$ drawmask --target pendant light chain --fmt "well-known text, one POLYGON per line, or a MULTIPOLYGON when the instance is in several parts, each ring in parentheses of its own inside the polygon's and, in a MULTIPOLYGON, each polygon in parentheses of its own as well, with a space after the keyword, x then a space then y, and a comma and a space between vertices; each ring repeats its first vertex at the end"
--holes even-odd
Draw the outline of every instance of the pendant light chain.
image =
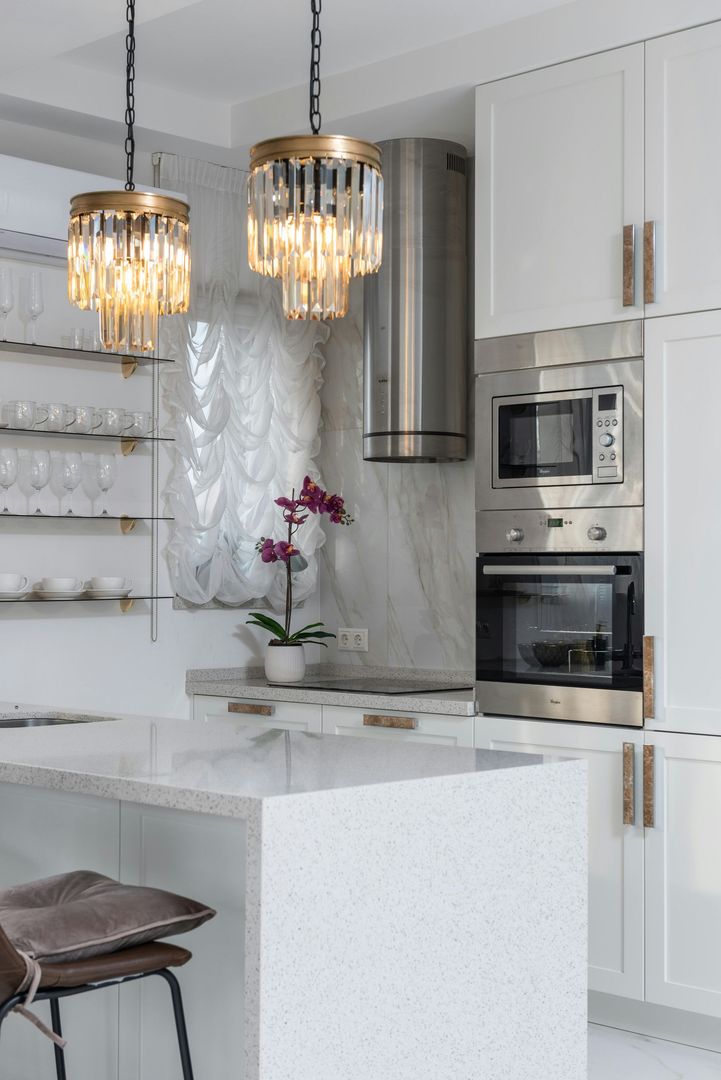
POLYGON ((126 106, 125 119, 127 130, 125 142, 126 160, 126 177, 125 190, 130 191, 135 191, 134 172, 135 140, 134 136, 135 106, 134 84, 135 80, 135 0, 127 0, 126 9, 126 16, 128 28, 126 36, 126 52, 127 56, 126 71, 126 106))
POLYGON ((311 9, 313 17, 311 36, 310 91, 310 123, 312 132, 315 136, 319 133, 321 124, 320 101, 321 84, 320 75, 320 61, 321 39, 320 22, 321 0, 311 0, 311 9))

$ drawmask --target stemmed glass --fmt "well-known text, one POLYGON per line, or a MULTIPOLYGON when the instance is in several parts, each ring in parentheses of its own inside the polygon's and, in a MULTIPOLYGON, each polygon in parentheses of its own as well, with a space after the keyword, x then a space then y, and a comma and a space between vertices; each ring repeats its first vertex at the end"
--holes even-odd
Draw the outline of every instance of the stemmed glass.
POLYGON ((114 455, 106 454, 97 455, 95 474, 95 480, 102 494, 100 516, 108 516, 107 501, 107 493, 112 487, 115 481, 116 469, 114 455))
POLYGON ((18 457, 16 449, 12 448, 0 448, 0 485, 3 489, 3 514, 9 514, 8 499, 8 490, 16 482, 18 474, 18 457))
POLYGON ((50 455, 48 451, 42 450, 34 450, 31 455, 29 473, 29 480, 30 486, 35 490, 37 503, 34 514, 43 514, 40 505, 40 491, 47 486, 50 476, 50 455))
MULTIPOLYGON (((68 452, 63 455, 61 463, 60 474, 60 478, 63 490, 68 496, 68 505, 65 515, 73 515, 72 504, 72 495, 81 482, 82 476, 82 461, 80 453, 76 452, 68 452)), ((62 499, 61 501, 61 514, 62 512, 62 499)))
POLYGON ((13 277, 11 268, 6 267, 0 267, 0 317, 2 321, 2 340, 7 341, 7 316, 12 311, 14 304, 13 277))
POLYGON ((30 272, 29 289, 28 311, 31 321, 31 330, 30 343, 37 344, 37 321, 44 311, 43 286, 42 275, 40 271, 34 271, 30 272))

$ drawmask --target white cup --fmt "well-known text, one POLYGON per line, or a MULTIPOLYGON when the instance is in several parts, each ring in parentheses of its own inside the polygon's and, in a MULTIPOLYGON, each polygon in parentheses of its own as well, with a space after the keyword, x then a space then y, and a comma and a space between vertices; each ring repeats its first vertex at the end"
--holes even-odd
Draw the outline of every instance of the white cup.
POLYGON ((26 589, 28 584, 28 578, 22 575, 14 573, 0 573, 0 591, 5 592, 15 592, 19 593, 26 589))
POLYGON ((64 577, 46 577, 41 580, 40 584, 42 591, 65 591, 70 592, 75 591, 79 591, 82 586, 80 581, 76 578, 64 577))
POLYGON ((125 578, 121 577, 103 576, 97 576, 89 579, 85 586, 92 590, 114 590, 118 591, 128 587, 125 578))

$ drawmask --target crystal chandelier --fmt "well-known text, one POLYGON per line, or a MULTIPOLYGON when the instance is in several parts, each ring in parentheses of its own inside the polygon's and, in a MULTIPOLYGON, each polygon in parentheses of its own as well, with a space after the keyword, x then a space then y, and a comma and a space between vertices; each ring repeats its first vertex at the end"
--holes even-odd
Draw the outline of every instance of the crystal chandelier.
POLYGON ((373 143, 343 136, 320 136, 320 0, 311 0, 312 15, 310 85, 310 115, 311 135, 271 138, 252 147, 248 188, 248 250, 250 267, 258 273, 282 279, 284 313, 291 319, 317 320, 338 318, 347 314, 350 277, 376 272, 381 264, 382 248, 383 185, 380 149, 373 143))
POLYGON ((189 306, 190 260, 189 206, 181 200, 154 193, 135 192, 134 163, 135 0, 127 0, 126 135, 126 182, 124 191, 93 192, 76 195, 71 199, 68 246, 68 294, 70 302, 80 308, 99 311, 101 341, 104 348, 116 351, 145 352, 154 350, 157 344, 158 316, 186 312, 189 306))

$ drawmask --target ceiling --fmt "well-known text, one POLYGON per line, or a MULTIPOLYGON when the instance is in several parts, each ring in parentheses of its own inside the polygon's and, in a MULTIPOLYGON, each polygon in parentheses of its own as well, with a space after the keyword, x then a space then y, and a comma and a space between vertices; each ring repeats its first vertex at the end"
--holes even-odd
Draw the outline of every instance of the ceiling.
MULTIPOLYGON (((136 107, 139 142, 161 149, 188 149, 225 161, 258 136, 306 129, 310 4, 291 0, 241 5, 237 0, 137 0, 136 107)), ((327 126, 358 115, 361 135, 382 138, 397 134, 443 134, 471 140, 473 80, 453 77, 453 45, 498 26, 564 6, 569 0, 328 0, 321 11, 323 96, 320 104, 327 126), (434 130, 403 131, 404 106, 413 125, 434 130), (384 112, 395 107, 392 120, 384 112)), ((124 103, 125 0, 25 0, 3 14, 3 40, 14 45, 5 49, 0 77, 0 118, 111 142, 120 137, 124 103)))

